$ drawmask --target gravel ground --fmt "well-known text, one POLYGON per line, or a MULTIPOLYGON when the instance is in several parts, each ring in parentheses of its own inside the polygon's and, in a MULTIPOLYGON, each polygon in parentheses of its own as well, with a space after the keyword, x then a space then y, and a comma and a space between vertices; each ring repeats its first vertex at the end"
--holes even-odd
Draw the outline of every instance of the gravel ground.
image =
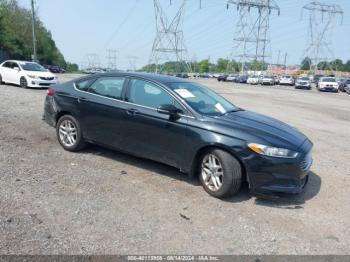
MULTIPOLYGON (((196 80, 206 84, 239 106, 275 117, 300 129, 314 142, 314 161, 310 181, 304 193, 296 196, 284 196, 277 200, 264 200, 249 196, 247 188, 243 188, 239 195, 225 200, 218 200, 207 195, 195 179, 191 179, 171 167, 93 146, 79 153, 70 153, 63 150, 56 140, 55 131, 41 120, 45 90, 21 89, 15 86, 0 85, 0 254, 165 254, 169 253, 192 254, 350 254, 350 166, 348 161, 350 154, 350 96, 345 94, 321 93, 314 91, 295 90, 290 87, 266 87, 219 83, 214 80, 196 80)), ((65 75, 60 77, 63 81, 77 76, 65 75)))

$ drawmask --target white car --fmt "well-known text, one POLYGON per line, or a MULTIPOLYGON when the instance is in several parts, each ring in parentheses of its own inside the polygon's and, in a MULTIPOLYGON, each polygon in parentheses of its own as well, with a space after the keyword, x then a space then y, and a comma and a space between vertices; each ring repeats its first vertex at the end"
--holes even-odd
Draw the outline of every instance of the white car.
POLYGON ((295 80, 294 80, 293 76, 289 75, 285 75, 281 77, 279 83, 281 85, 291 85, 291 86, 295 84, 295 80))
POLYGON ((57 77, 42 66, 37 63, 33 62, 21 61, 13 60, 9 60, 4 62, 0 66, 0 83, 2 82, 15 84, 21 86, 22 88, 33 87, 41 88, 44 87, 48 87, 54 84, 57 84, 57 77))
POLYGON ((273 76, 264 76, 261 81, 261 85, 275 85, 275 80, 273 76))
POLYGON ((319 79, 317 89, 320 91, 327 91, 338 92, 339 88, 339 84, 337 83, 335 78, 333 77, 323 77, 319 79))
POLYGON ((238 75, 229 75, 228 77, 227 75, 226 81, 230 82, 234 82, 236 80, 237 76, 238 75))
POLYGON ((259 84, 260 80, 258 76, 250 76, 249 78, 248 76, 247 83, 248 84, 255 85, 259 84))

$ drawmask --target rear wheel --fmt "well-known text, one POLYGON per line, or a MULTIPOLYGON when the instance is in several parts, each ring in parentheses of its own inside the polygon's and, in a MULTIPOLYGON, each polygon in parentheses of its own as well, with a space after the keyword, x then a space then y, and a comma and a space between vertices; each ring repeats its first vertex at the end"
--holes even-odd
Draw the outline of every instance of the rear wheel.
POLYGON ((28 85, 27 81, 25 77, 21 77, 20 80, 20 86, 23 88, 27 88, 28 86, 28 85))
POLYGON ((226 152, 222 150, 218 149, 213 149, 206 152, 201 159, 200 166, 200 174, 199 174, 201 183, 205 191, 211 195, 218 198, 222 198, 230 196, 238 192, 241 186, 242 176, 242 169, 240 163, 233 156, 226 152))
POLYGON ((57 124, 56 127, 56 132, 58 140, 61 145, 65 150, 73 152, 81 150, 86 145, 82 135, 82 131, 79 122, 73 116, 69 115, 64 115, 59 119, 57 124))

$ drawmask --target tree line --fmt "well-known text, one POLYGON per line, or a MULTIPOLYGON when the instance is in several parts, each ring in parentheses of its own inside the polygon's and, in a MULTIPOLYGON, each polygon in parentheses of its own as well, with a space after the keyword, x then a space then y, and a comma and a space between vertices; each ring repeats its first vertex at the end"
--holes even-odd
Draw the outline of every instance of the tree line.
MULTIPOLYGON (((32 16, 30 10, 19 6, 17 0, 0 0, 0 50, 5 51, 11 59, 26 60, 30 61, 33 52, 32 39, 32 16)), ((78 65, 66 62, 63 55, 57 47, 50 31, 43 24, 37 16, 35 19, 37 50, 38 59, 41 64, 56 65, 69 71, 78 71, 78 65)))
POLYGON ((251 70, 262 71, 267 69, 268 64, 256 60, 249 63, 243 64, 234 60, 219 58, 216 63, 212 63, 207 59, 202 60, 198 62, 192 61, 187 63, 183 62, 166 62, 160 65, 156 66, 156 64, 150 64, 146 65, 140 69, 140 71, 151 72, 155 72, 155 71, 169 73, 173 74, 174 73, 188 72, 207 73, 209 72, 214 73, 234 73, 242 71, 242 67, 245 70, 251 70))

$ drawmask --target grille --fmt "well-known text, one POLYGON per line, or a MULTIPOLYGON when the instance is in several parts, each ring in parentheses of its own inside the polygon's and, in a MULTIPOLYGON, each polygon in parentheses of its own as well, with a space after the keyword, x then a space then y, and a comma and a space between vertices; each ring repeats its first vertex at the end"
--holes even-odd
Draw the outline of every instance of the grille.
POLYGON ((304 171, 308 171, 310 168, 312 164, 313 161, 312 158, 311 150, 303 159, 300 163, 300 168, 304 171))
POLYGON ((39 83, 40 86, 50 86, 50 83, 39 83))
POLYGON ((53 77, 40 77, 41 80, 52 80, 55 78, 53 77))

